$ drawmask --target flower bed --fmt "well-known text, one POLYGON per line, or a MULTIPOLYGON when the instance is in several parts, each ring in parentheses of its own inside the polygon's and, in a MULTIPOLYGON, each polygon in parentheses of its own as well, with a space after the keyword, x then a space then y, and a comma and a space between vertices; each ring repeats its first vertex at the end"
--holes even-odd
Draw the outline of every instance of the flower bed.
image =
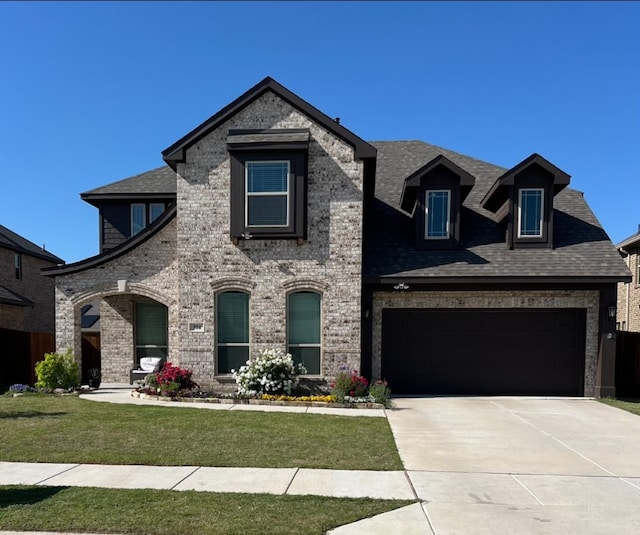
MULTIPOLYGON (((160 371, 147 375, 144 380, 144 385, 136 389, 132 394, 143 399, 153 399, 206 402, 211 403, 305 406, 347 408, 391 408, 390 391, 385 381, 378 381, 371 385, 356 369, 348 372, 344 368, 339 372, 329 394, 323 395, 295 395, 299 382, 299 375, 307 372, 301 364, 295 364, 291 355, 280 350, 262 350, 256 359, 249 361, 237 371, 231 370, 237 385, 236 394, 219 394, 202 391, 192 379, 192 372, 167 362, 160 371)), ((299 394, 305 392, 297 390, 299 394)))
POLYGON ((384 405, 367 400, 356 402, 342 403, 328 399, 334 396, 274 396, 266 395, 256 398, 244 398, 233 396, 223 395, 219 396, 209 393, 197 393, 188 397, 174 396, 170 397, 160 395, 160 393, 152 393, 150 389, 142 388, 131 391, 131 396, 142 399, 157 400, 169 402, 178 402, 193 403, 197 402, 219 404, 265 405, 282 406, 317 407, 343 408, 366 409, 385 409, 384 405))

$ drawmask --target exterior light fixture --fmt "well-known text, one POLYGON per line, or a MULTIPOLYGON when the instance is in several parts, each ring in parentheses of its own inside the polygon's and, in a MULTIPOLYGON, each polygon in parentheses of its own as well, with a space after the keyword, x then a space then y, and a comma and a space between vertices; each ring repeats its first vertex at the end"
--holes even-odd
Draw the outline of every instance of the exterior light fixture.
POLYGON ((409 288, 409 286, 402 282, 392 287, 396 290, 408 290, 409 288))
POLYGON ((610 320, 614 320, 616 316, 617 308, 616 306, 612 306, 608 307, 608 319, 610 320))

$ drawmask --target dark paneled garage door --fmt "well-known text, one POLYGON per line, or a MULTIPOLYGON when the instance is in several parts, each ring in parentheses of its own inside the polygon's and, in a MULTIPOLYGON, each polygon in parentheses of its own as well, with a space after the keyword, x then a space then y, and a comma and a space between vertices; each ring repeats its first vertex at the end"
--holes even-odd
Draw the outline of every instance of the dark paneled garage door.
POLYGON ((440 309, 382 309, 382 374, 389 382, 393 393, 420 394, 523 395, 548 395, 583 396, 586 311, 582 309, 470 309, 462 310, 440 309))

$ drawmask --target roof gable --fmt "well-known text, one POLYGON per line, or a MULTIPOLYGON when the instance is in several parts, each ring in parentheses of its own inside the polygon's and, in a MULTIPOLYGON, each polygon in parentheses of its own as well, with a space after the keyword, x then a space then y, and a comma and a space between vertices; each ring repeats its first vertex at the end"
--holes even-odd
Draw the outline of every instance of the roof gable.
POLYGON ((4 226, 0 225, 0 246, 14 251, 36 257, 58 264, 62 263, 65 261, 41 247, 26 239, 4 226))
POLYGON ((287 89, 270 77, 267 77, 191 131, 162 152, 163 158, 168 165, 175 170, 177 163, 184 161, 186 150, 188 148, 267 92, 271 92, 350 145, 355 148, 355 155, 356 159, 375 158, 376 154, 376 149, 331 118, 287 89))
POLYGON ((554 192, 554 196, 571 183, 569 175, 538 154, 534 153, 498 178, 482 200, 481 205, 488 210, 495 213, 502 207, 507 200, 509 195, 509 188, 514 185, 515 177, 527 169, 534 166, 538 166, 548 173, 553 176, 554 192))
POLYGON ((475 178, 469 173, 454 163, 442 154, 439 154, 425 165, 413 173, 405 179, 401 199, 401 208, 408 213, 412 213, 415 206, 417 193, 420 187, 422 178, 433 173, 439 168, 443 168, 459 177, 461 193, 461 203, 468 194, 475 183, 475 178))

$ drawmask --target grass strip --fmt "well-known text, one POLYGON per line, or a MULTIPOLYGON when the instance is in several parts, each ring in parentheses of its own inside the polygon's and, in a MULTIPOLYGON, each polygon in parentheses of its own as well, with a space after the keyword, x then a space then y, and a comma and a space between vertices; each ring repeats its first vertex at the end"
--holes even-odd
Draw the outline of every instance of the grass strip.
POLYGON ((0 434, 3 438, 0 459, 4 461, 192 466, 214 466, 289 467, 376 470, 402 470, 402 465, 386 418, 354 417, 270 412, 213 410, 182 407, 163 407, 99 403, 81 399, 74 395, 62 396, 27 394, 16 397, 0 396, 0 434))
POLYGON ((634 414, 640 415, 640 400, 636 399, 629 399, 601 398, 599 401, 608 405, 619 408, 634 414))
POLYGON ((309 496, 275 496, 264 494, 220 494, 189 491, 183 492, 160 490, 137 490, 28 486, 0 486, 0 530, 25 530, 156 535, 174 535, 178 533, 197 533, 201 535, 301 534, 310 535, 324 533, 330 529, 403 506, 414 502, 398 500, 352 499, 309 496))

